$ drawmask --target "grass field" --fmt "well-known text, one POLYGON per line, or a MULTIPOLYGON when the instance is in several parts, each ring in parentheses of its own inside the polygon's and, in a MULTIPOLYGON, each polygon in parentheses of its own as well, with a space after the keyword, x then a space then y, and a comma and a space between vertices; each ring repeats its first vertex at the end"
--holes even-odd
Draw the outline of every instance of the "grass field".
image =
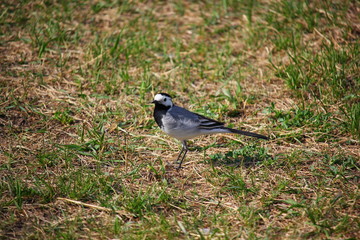
POLYGON ((5 0, 0 3, 0 239, 360 239, 360 212, 359 173, 360 143, 360 3, 355 0, 292 1, 288 0, 158 1, 85 1, 65 0, 51 1, 27 0, 15 1, 5 0), (152 117, 153 106, 149 103, 157 92, 165 92, 174 96, 174 102, 193 111, 224 122, 231 127, 259 133, 271 137, 268 141, 233 135, 217 135, 202 137, 190 141, 190 148, 183 169, 176 171, 171 164, 180 152, 180 143, 161 132, 152 117))

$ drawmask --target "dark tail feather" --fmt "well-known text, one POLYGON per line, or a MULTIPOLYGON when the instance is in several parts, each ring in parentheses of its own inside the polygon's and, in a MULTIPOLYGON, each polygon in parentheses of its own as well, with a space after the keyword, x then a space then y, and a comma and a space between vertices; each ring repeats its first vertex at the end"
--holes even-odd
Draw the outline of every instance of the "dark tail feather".
POLYGON ((258 134, 256 133, 250 132, 234 129, 224 127, 224 129, 226 129, 230 131, 232 133, 234 133, 248 136, 264 139, 268 140, 269 138, 263 135, 258 134))

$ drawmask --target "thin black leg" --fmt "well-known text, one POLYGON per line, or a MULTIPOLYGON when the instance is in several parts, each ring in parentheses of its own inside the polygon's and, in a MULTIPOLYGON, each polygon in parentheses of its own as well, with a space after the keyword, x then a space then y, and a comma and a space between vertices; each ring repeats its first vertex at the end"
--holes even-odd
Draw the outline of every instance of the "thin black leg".
POLYGON ((176 160, 175 159, 175 163, 179 163, 179 160, 181 156, 184 151, 184 147, 182 145, 182 148, 176 160))
POLYGON ((176 168, 179 169, 180 169, 184 159, 185 159, 185 157, 188 151, 188 149, 186 141, 184 141, 186 140, 182 141, 182 149, 178 157, 177 161, 179 164, 180 165, 176 168), (180 157, 181 153, 183 153, 183 155, 179 163, 178 160, 180 159, 180 157))

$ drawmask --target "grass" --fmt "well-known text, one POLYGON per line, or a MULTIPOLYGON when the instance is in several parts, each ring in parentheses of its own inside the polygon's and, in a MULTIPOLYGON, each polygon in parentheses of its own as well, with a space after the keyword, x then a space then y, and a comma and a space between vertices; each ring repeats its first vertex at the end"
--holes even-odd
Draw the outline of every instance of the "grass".
POLYGON ((360 138, 359 67, 359 3, 355 1, 259 1, 251 0, 144 2, 122 1, 7 1, 0 3, 0 179, 0 239, 348 239, 359 239, 359 142, 360 138), (153 106, 149 103, 157 92, 166 92, 174 96, 176 104, 224 122, 231 127, 262 133, 271 137, 270 142, 231 135, 215 135, 192 140, 183 170, 177 172, 171 164, 180 150, 180 144, 159 130, 152 116, 153 106))

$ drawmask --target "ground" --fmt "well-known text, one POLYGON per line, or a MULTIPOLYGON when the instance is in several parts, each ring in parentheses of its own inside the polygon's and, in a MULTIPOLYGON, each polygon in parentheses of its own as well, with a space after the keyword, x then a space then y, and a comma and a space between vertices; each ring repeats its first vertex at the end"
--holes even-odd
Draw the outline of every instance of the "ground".
POLYGON ((4 1, 0 3, 0 213, 0 239, 356 239, 360 238, 359 198, 360 80, 360 6, 358 1, 292 1, 288 0, 192 1, 24 1, 4 1), (153 118, 151 100, 159 91, 173 95, 175 104, 226 123, 230 127, 259 133, 271 137, 266 141, 242 136, 221 134, 197 138, 189 141, 190 149, 182 169, 176 170, 172 164, 180 150, 180 143, 161 132, 153 118))

